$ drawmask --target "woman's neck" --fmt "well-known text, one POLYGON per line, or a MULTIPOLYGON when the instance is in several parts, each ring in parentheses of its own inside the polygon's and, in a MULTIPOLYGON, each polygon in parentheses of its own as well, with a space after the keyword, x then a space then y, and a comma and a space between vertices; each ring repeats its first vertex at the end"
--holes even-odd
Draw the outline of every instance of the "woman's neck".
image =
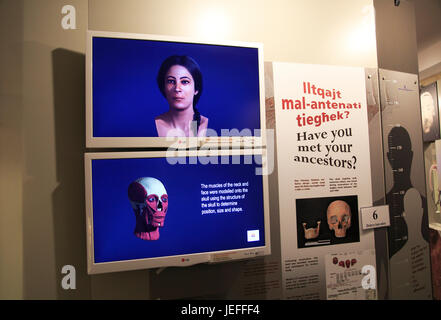
POLYGON ((190 127, 192 120, 193 122, 194 112, 192 107, 184 110, 170 109, 168 112, 169 119, 171 124, 174 128, 183 130, 187 131, 190 127))

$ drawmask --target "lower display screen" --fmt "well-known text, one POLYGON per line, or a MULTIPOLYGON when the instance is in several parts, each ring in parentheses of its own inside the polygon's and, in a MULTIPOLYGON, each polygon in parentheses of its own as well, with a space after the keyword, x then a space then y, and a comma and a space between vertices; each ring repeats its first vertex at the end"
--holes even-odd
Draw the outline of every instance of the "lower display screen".
POLYGON ((196 157, 174 158, 128 158, 92 159, 93 242, 94 256, 94 263, 99 263, 180 255, 257 247, 265 246, 263 191, 262 175, 256 175, 256 165, 260 160, 258 155, 253 157, 241 155, 232 157, 212 157, 209 164, 196 157))

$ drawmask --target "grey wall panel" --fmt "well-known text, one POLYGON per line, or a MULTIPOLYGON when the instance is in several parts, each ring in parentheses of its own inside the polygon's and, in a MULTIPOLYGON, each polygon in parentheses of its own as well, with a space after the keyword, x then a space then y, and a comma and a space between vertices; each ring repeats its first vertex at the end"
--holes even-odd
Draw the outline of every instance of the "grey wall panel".
POLYGON ((389 259, 390 265, 390 287, 389 298, 394 299, 431 299, 431 286, 430 263, 429 259, 427 206, 425 184, 421 118, 419 100, 418 78, 416 74, 412 74, 380 69, 380 91, 382 111, 386 195, 386 202, 389 206, 391 225, 388 229, 389 259))

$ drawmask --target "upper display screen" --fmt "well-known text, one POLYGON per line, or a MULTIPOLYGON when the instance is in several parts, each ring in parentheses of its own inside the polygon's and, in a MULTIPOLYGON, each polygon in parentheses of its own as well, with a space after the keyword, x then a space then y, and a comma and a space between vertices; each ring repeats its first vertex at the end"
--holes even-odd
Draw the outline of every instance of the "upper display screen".
POLYGON ((166 137, 209 137, 260 136, 263 122, 262 101, 263 94, 262 83, 262 50, 258 44, 243 43, 237 44, 213 44, 189 42, 164 37, 90 31, 87 51, 88 79, 87 142, 88 147, 112 146, 131 147, 166 146, 171 144, 163 143, 166 137))

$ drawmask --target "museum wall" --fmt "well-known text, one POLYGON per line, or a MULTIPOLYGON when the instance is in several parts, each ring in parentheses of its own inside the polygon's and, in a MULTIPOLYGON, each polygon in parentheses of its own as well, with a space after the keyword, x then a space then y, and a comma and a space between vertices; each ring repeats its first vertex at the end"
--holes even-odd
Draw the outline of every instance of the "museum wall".
POLYGON ((85 270, 84 205, 82 163, 84 148, 84 54, 85 48, 84 31, 87 26, 87 1, 69 1, 77 10, 77 29, 67 35, 60 25, 62 4, 58 1, 2 1, 2 32, 7 40, 4 52, 7 56, 3 60, 2 81, 7 84, 15 83, 14 88, 2 87, 7 90, 4 97, 10 97, 14 103, 2 103, 2 171, 1 232, 2 236, 1 257, 2 298, 49 299, 69 297, 89 297, 89 278, 84 274, 85 270), (73 264, 77 269, 77 290, 65 291, 60 286, 62 265, 73 264), (3 130, 7 131, 8 135, 3 135, 3 130))
POLYGON ((418 72, 417 44, 414 3, 409 1, 400 1, 399 7, 394 5, 394 1, 374 0, 376 27, 377 50, 378 56, 378 67, 385 69, 415 74, 419 73, 418 72))
MULTIPOLYGON (((88 276, 86 272, 86 253, 83 155, 87 150, 85 146, 85 74, 84 76, 86 29, 192 37, 201 39, 263 42, 265 61, 276 61, 370 67, 380 67, 416 73, 413 64, 377 63, 377 48, 375 36, 375 20, 372 0, 307 1, 295 0, 188 1, 94 0, 57 1, 53 0, 0 1, 1 27, 1 58, 0 159, 0 220, 0 298, 7 299, 135 299, 215 296, 228 291, 238 263, 165 270, 160 273, 145 270, 88 276), (65 30, 61 27, 62 7, 68 3, 76 8, 76 30, 65 30), (76 290, 64 290, 60 285, 63 275, 60 271, 65 264, 76 267, 76 290)), ((408 18, 407 3, 403 2, 400 10, 408 18)), ((273 192, 269 204, 277 204, 277 194, 273 192)), ((392 54, 379 52, 378 58, 392 54)), ((270 177, 273 187, 277 181, 270 177)), ((272 215, 278 215, 273 206, 272 215)))
POLYGON ((23 29, 22 22, 23 5, 19 2, 9 2, 1 1, 0 6, 0 54, 0 163, 0 279, 0 298, 21 298, 23 293, 23 244, 22 221, 22 169, 21 165, 22 147, 21 141, 22 137, 21 126, 22 110, 21 106, 22 94, 22 33, 23 29), (7 28, 11 24, 15 28, 7 28))
POLYGON ((418 64, 420 80, 429 83, 437 79, 430 79, 440 73, 441 73, 441 22, 439 18, 441 14, 441 3, 437 0, 419 0, 418 4, 415 8, 415 13, 418 27, 417 29, 418 51, 418 64))

